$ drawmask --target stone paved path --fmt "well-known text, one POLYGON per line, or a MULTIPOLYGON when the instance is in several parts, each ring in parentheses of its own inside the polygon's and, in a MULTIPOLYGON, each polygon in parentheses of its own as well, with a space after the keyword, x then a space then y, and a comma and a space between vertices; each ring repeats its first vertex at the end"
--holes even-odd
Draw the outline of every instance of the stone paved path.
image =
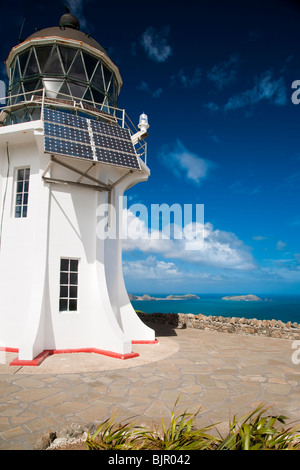
POLYGON ((168 420, 175 402, 180 394, 177 412, 202 410, 197 420, 198 426, 220 422, 218 430, 225 432, 229 418, 234 414, 241 416, 261 403, 272 406, 272 412, 284 414, 292 420, 300 420, 300 365, 292 364, 292 341, 279 339, 237 335, 192 329, 174 330, 167 326, 155 326, 156 336, 160 343, 156 345, 134 345, 133 350, 140 353, 140 357, 123 361, 93 354, 68 354, 48 357, 39 367, 12 367, 7 365, 17 354, 1 353, 0 360, 0 450, 31 450, 42 435, 51 430, 56 432, 72 423, 85 425, 102 421, 117 411, 119 419, 134 417, 137 424, 160 425, 161 415, 168 420))

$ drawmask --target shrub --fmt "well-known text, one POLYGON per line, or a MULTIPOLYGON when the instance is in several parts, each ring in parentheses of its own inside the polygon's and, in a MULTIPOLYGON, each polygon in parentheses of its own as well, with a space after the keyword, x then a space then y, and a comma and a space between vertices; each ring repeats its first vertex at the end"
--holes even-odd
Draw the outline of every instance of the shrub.
POLYGON ((93 435, 87 437, 86 442, 88 450, 159 450, 163 451, 188 450, 300 450, 300 430, 295 427, 285 428, 287 417, 280 415, 274 416, 266 413, 269 408, 261 405, 238 420, 235 415, 229 426, 229 430, 227 436, 223 437, 218 432, 216 437, 208 432, 217 426, 216 424, 199 429, 195 429, 195 420, 200 410, 193 414, 185 412, 176 416, 175 410, 178 400, 177 398, 172 412, 169 426, 167 428, 163 418, 161 432, 154 431, 138 426, 130 422, 124 424, 114 422, 115 417, 108 419, 101 424, 93 435))

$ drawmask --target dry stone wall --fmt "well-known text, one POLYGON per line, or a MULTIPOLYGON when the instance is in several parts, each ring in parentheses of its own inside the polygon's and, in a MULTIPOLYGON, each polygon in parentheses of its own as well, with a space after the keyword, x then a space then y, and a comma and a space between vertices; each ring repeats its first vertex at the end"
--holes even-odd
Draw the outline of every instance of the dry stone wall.
POLYGON ((154 313, 150 314, 138 311, 138 315, 144 323, 155 323, 166 324, 176 328, 194 328, 202 330, 212 330, 216 331, 236 334, 261 336, 295 340, 300 339, 300 324, 290 322, 284 323, 279 320, 262 320, 233 317, 211 316, 177 313, 179 314, 171 313, 167 314, 161 313, 154 313))

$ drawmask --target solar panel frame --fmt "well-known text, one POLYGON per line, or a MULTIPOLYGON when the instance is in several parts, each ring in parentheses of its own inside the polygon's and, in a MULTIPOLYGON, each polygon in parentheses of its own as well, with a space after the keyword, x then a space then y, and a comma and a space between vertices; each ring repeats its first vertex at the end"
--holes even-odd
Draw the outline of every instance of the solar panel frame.
POLYGON ((48 108, 44 108, 43 119, 44 117, 44 148, 46 153, 50 153, 61 155, 93 160, 97 162, 136 170, 140 170, 140 165, 131 137, 129 129, 122 128, 118 126, 104 123, 63 112, 54 110, 48 108))

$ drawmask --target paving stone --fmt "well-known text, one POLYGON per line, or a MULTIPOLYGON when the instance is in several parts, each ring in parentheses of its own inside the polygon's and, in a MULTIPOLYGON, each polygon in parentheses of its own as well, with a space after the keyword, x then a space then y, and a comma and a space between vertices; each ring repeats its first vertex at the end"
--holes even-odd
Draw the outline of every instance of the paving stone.
POLYGON ((32 449, 42 434, 75 423, 84 425, 100 422, 117 412, 123 418, 138 417, 140 423, 144 421, 159 426, 163 415, 168 423, 174 404, 180 395, 175 412, 194 412, 201 406, 201 417, 196 417, 204 424, 220 421, 225 427, 231 413, 244 415, 262 401, 292 419, 299 419, 300 399, 300 367, 292 364, 290 341, 272 338, 248 337, 202 330, 180 329, 171 337, 166 336, 170 329, 161 327, 161 336, 157 333, 160 343, 159 347, 151 350, 151 345, 138 345, 140 356, 137 361, 123 361, 86 355, 72 356, 68 365, 69 354, 57 361, 54 355, 49 363, 46 359, 43 367, 22 367, 13 370, 0 364, 0 449, 32 449))

